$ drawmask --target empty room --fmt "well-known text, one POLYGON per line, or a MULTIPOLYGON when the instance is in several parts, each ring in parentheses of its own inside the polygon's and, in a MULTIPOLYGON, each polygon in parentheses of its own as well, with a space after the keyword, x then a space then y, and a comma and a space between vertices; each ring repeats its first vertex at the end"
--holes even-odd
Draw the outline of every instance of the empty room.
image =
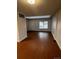
POLYGON ((61 0, 17 0, 17 59, 61 59, 61 0))

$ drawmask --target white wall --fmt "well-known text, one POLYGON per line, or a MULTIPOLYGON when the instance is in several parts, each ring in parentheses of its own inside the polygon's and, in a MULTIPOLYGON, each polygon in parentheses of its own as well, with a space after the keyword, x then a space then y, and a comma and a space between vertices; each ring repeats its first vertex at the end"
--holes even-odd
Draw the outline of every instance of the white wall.
POLYGON ((49 19, 38 19, 34 20, 30 20, 26 21, 28 22, 28 31, 51 31, 51 20, 49 19), (44 20, 48 21, 48 29, 39 29, 39 21, 44 21, 44 20))
POLYGON ((17 17, 17 41, 19 42, 26 38, 27 36, 27 30, 26 23, 26 19, 24 18, 19 17, 19 14, 17 17))
POLYGON ((52 31, 51 31, 53 35, 59 46, 61 49, 61 11, 60 10, 57 12, 56 13, 53 17, 52 20, 52 31))

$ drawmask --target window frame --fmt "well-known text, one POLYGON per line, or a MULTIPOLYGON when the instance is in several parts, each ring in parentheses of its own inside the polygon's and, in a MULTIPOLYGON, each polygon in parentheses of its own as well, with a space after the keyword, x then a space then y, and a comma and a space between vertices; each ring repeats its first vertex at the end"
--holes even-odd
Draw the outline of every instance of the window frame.
POLYGON ((39 29, 48 29, 48 25, 48 21, 44 20, 46 21, 39 21, 39 29), (43 25, 42 24, 40 28, 40 22, 44 24, 43 25), (45 22, 47 22, 46 26, 47 26, 46 28, 45 26, 45 22))

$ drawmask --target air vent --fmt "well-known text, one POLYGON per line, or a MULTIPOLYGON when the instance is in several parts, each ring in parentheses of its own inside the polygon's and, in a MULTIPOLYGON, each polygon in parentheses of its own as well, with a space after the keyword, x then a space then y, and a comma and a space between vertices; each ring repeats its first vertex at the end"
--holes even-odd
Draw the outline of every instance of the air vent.
POLYGON ((19 12, 19 17, 25 18, 24 17, 24 15, 20 13, 19 12))

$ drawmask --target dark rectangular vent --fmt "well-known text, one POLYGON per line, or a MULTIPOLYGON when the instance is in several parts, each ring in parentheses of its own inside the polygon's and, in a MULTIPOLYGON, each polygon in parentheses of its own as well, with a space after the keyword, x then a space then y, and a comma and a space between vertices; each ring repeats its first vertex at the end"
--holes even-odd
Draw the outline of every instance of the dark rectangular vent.
POLYGON ((19 17, 20 17, 24 18, 24 15, 19 13, 19 17))

